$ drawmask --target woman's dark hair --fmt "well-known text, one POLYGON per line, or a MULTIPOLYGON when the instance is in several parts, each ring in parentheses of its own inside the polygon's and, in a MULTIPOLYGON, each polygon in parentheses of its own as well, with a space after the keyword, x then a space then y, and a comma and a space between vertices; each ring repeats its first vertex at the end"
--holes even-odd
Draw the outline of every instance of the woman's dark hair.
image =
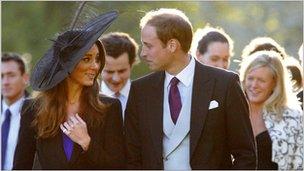
MULTIPOLYGON (((34 104, 36 109, 37 115, 33 122, 33 126, 37 126, 37 132, 38 138, 47 138, 52 137, 56 135, 60 129, 59 125, 66 120, 67 105, 68 101, 66 94, 68 90, 67 82, 67 78, 61 82, 57 85, 49 90, 40 92, 36 98, 35 97, 34 104), (61 95, 59 99, 57 96, 61 95)), ((79 114, 86 122, 88 127, 92 127, 96 124, 102 124, 106 109, 106 105, 101 102, 99 98, 99 86, 97 80, 98 76, 101 72, 104 66, 105 60, 105 51, 103 46, 100 41, 95 41, 98 48, 101 66, 92 86, 85 86, 81 92, 80 101, 80 109, 79 114)))

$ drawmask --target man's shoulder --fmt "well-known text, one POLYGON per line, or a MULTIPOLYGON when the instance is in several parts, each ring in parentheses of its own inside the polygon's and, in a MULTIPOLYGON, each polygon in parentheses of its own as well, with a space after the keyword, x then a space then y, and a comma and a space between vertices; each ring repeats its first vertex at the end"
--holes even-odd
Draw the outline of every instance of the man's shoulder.
POLYGON ((151 85, 163 80, 165 75, 163 71, 159 71, 157 72, 153 72, 149 74, 143 76, 132 81, 132 85, 134 86, 135 85, 144 85, 148 84, 151 85))
POLYGON ((238 74, 236 72, 219 68, 213 67, 199 63, 198 61, 195 69, 196 75, 199 75, 203 77, 209 77, 218 81, 222 82, 226 82, 232 79, 237 79, 238 81, 239 77, 238 74))
POLYGON ((199 69, 204 70, 212 74, 223 75, 239 75, 235 72, 230 70, 221 69, 223 68, 218 68, 206 65, 199 63, 198 64, 198 68, 201 68, 199 69))

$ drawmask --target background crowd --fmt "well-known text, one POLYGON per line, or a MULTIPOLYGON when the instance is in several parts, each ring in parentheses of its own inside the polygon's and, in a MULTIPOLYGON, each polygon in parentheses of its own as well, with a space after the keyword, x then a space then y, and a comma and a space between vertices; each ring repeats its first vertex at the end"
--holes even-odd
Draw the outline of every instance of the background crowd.
MULTIPOLYGON (((295 43, 284 46, 290 37, 278 36, 278 18, 270 16, 265 23, 268 32, 251 34, 252 38, 241 43, 241 34, 230 31, 231 27, 224 24, 210 24, 216 20, 205 21, 203 26, 194 23, 197 19, 187 13, 195 10, 190 7, 181 12, 167 9, 146 13, 134 27, 128 27, 127 31, 123 31, 123 21, 118 27, 118 18, 106 33, 106 29, 117 18, 115 11, 97 17, 96 22, 89 22, 78 30, 66 29, 55 38, 51 47, 43 57, 32 57, 36 64, 30 76, 26 65, 31 55, 21 55, 9 52, 21 52, 10 44, 7 38, 3 37, 4 51, 1 58, 2 91, 1 111, 2 137, 1 149, 2 169, 60 168, 65 169, 91 168, 171 169, 236 168, 259 169, 303 169, 304 152, 303 138, 303 40, 302 25, 289 24, 299 28, 295 43), (30 78, 30 90, 36 90, 32 94, 33 100, 26 100, 29 95, 27 89, 30 78), (208 118, 198 114, 203 112, 209 100, 208 118), (56 155, 67 157, 61 162, 54 164, 56 155), (162 148, 148 148, 162 142, 162 148), (163 152, 161 163, 157 157, 159 152, 163 152), (154 72, 150 75, 146 76, 148 70, 147 66, 154 72), (198 134, 205 122, 203 134, 198 134), (51 145, 55 148, 51 151, 45 149, 51 145), (165 26, 167 21, 173 22, 171 26, 165 26), (58 94, 67 94, 59 99, 58 94), (139 30, 135 36, 133 28, 139 30), (239 44, 245 44, 240 51, 239 44), (61 135, 57 133, 60 124, 61 135), (145 76, 140 79, 134 79, 140 76, 145 76), (158 141, 159 137, 163 137, 162 141, 158 141), (63 152, 60 145, 62 140, 63 152), (239 137, 242 141, 236 142, 239 137)), ((237 7, 238 3, 214 3, 208 4, 214 7, 222 7, 228 4, 237 7)), ((86 12, 93 14, 98 9, 90 4, 86 12)), ((20 5, 5 2, 9 10, 20 5)), ((291 3, 283 2, 276 9, 281 5, 288 5, 296 7, 296 2, 291 3)), ((122 10, 120 16, 128 15, 128 10, 122 10)), ((6 19, 13 13, 9 11, 6 19)), ((196 2, 202 5, 208 2, 196 2)), ((267 3, 258 10, 265 7, 267 3)))

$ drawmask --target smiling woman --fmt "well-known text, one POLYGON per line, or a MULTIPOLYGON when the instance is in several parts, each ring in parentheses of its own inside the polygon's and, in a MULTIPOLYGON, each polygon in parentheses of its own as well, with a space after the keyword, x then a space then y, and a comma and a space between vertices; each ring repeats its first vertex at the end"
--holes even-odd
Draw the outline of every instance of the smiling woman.
POLYGON ((105 51, 103 45, 98 39, 106 29, 118 15, 117 11, 113 11, 98 16, 80 29, 75 29, 69 30, 59 35, 52 46, 36 65, 32 74, 30 82, 33 89, 40 92, 36 98, 24 101, 31 107, 22 109, 21 125, 19 138, 14 161, 14 169, 32 169, 34 160, 35 153, 37 154, 36 158, 40 163, 41 169, 120 169, 124 168, 125 157, 124 150, 121 111, 120 104, 118 100, 98 95, 99 89, 97 78, 103 68, 105 61, 105 51))
POLYGON ((85 55, 76 66, 68 78, 69 82, 73 82, 79 84, 81 84, 87 86, 92 86, 94 82, 94 80, 98 73, 100 69, 101 65, 101 60, 99 55, 99 51, 102 52, 102 47, 99 42, 99 49, 96 42, 92 47, 85 55))
POLYGON ((258 169, 263 169, 296 170, 303 170, 303 156, 304 152, 303 143, 303 114, 296 98, 295 94, 292 93, 286 74, 286 68, 283 64, 279 53, 272 51, 259 51, 245 58, 241 65, 240 73, 242 83, 250 104, 250 118, 257 145, 258 165, 258 169))

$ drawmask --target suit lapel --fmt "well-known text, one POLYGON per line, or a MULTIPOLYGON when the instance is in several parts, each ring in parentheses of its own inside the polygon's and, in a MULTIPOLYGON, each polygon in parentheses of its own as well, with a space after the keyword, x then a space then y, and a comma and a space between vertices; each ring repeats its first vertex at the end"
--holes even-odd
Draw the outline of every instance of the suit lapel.
POLYGON ((63 142, 63 138, 60 132, 56 137, 55 139, 56 145, 58 150, 57 151, 58 160, 61 161, 65 161, 63 162, 67 164, 68 165, 69 165, 75 162, 78 158, 82 151, 81 147, 77 144, 74 141, 73 144, 73 148, 70 161, 68 161, 64 150, 63 142))
POLYGON ((211 98, 215 82, 213 78, 209 75, 208 70, 206 70, 205 66, 196 62, 194 78, 193 82, 192 103, 191 117, 190 134, 190 157, 192 156, 202 132, 208 111, 209 103, 211 100, 211 98))
POLYGON ((54 144, 53 144, 55 147, 56 148, 51 150, 56 150, 57 155, 56 155, 58 158, 58 162, 59 160, 62 164, 66 165, 68 162, 68 161, 65 154, 63 144, 63 140, 61 132, 59 130, 59 133, 53 138, 55 138, 54 140, 54 144))
POLYGON ((72 164, 73 163, 78 159, 82 151, 82 150, 81 146, 80 146, 74 142, 73 146, 73 150, 71 158, 69 162, 72 164))
POLYGON ((158 153, 157 156, 162 156, 162 149, 163 129, 163 96, 164 90, 163 90, 165 74, 164 72, 160 72, 160 73, 156 75, 156 80, 153 81, 153 86, 150 87, 149 96, 147 99, 147 104, 152 107, 150 108, 146 108, 150 123, 151 133, 152 139, 156 150, 154 150, 158 153))
MULTIPOLYGON (((168 139, 170 140, 168 142, 169 144, 167 149, 164 149, 164 153, 165 157, 166 157, 172 153, 180 144, 185 138, 188 134, 190 129, 190 117, 186 110, 185 106, 191 104, 187 104, 185 103, 190 103, 191 99, 190 97, 189 99, 185 99, 181 112, 176 124, 171 134, 168 139)), ((171 117, 167 115, 166 117, 171 119, 171 117)))

